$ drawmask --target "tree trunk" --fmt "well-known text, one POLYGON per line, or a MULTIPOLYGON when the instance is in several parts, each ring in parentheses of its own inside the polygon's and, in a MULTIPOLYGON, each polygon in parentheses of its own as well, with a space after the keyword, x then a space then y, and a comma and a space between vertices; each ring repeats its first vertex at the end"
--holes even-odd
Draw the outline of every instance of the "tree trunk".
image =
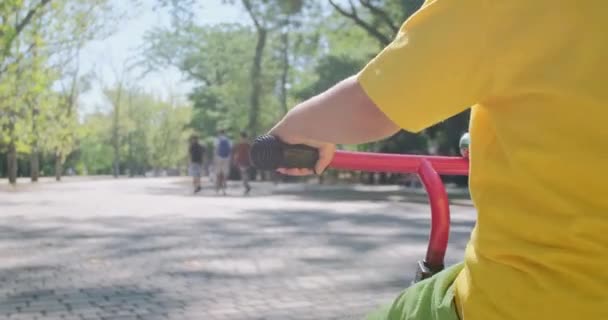
POLYGON ((260 99, 262 91, 262 70, 261 68, 263 56, 267 35, 267 30, 260 27, 257 30, 257 41, 255 50, 255 54, 250 76, 251 76, 252 90, 250 98, 250 110, 248 127, 250 132, 254 137, 258 132, 258 118, 260 106, 260 99))
POLYGON ((112 134, 112 141, 114 157, 113 164, 113 175, 116 179, 120 174, 120 155, 119 134, 119 130, 120 102, 122 91, 122 85, 118 90, 116 101, 114 107, 114 112, 112 134))
POLYGON ((135 173, 135 163, 133 149, 132 133, 127 134, 128 155, 129 173, 129 177, 134 177, 135 173))
POLYGON ((14 142, 10 142, 9 147, 8 145, 7 162, 7 172, 10 185, 11 184, 16 184, 17 180, 17 173, 18 169, 17 156, 16 146, 15 146, 14 142))
POLYGON ((55 175, 55 180, 57 181, 61 181, 63 169, 63 156, 61 153, 57 153, 56 155, 55 162, 55 169, 54 167, 55 175))
POLYGON ((120 153, 118 139, 118 120, 116 116, 115 117, 115 124, 113 130, 113 151, 114 155, 113 164, 113 177, 117 178, 119 176, 120 172, 120 153))
POLYGON ((282 109, 284 114, 288 113, 287 96, 287 92, 288 76, 290 64, 289 57, 289 33, 288 26, 289 22, 286 22, 286 29, 281 36, 282 48, 282 66, 281 75, 280 100, 282 109))
POLYGON ((116 150, 115 153, 115 159, 113 163, 113 176, 114 178, 118 178, 120 174, 120 171, 119 156, 116 150))
POLYGON ((39 135, 37 128, 38 108, 32 108, 32 132, 34 137, 34 141, 32 143, 32 151, 30 157, 30 170, 31 182, 38 182, 39 176, 39 154, 38 147, 39 143, 38 139, 39 135))
POLYGON ((30 163, 31 181, 34 182, 38 182, 39 176, 39 154, 36 147, 32 151, 30 158, 30 163))

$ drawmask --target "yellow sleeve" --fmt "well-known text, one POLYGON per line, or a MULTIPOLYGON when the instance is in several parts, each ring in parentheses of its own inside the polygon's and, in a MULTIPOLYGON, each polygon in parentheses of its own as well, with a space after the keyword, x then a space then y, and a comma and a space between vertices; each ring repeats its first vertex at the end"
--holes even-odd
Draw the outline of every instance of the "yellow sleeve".
POLYGON ((422 8, 403 24, 396 38, 359 73, 358 80, 367 94, 388 117, 404 129, 413 132, 417 132, 465 110, 479 101, 488 82, 488 72, 484 53, 487 27, 482 0, 434 0, 425 2, 422 8))

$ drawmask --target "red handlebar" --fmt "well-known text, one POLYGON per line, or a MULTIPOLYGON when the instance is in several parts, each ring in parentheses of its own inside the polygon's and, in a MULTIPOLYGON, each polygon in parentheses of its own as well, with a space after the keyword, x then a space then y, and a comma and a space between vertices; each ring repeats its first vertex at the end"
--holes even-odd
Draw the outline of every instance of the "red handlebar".
POLYGON ((460 157, 430 156, 395 154, 389 154, 362 152, 337 151, 330 166, 335 169, 350 170, 357 170, 371 172, 404 173, 417 173, 423 161, 428 161, 436 172, 441 175, 460 175, 464 176, 468 175, 469 169, 469 164, 468 159, 460 157))
POLYGON ((445 188, 439 175, 468 175, 469 169, 468 159, 459 157, 426 156, 412 155, 337 151, 329 167, 337 169, 373 172, 402 173, 416 173, 420 178, 427 192, 431 208, 431 229, 429 243, 425 260, 431 266, 443 266, 444 258, 448 243, 450 220, 449 202, 445 188))

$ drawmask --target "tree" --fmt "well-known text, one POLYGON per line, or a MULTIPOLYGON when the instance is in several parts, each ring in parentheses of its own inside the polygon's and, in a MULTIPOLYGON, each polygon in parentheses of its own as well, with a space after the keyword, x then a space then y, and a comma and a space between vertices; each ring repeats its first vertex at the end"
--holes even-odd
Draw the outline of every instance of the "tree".
MULTIPOLYGON (((239 124, 241 128, 246 127, 251 134, 256 134, 264 127, 268 118, 276 122, 277 116, 275 110, 269 106, 279 104, 283 114, 287 111, 289 102, 288 83, 292 61, 289 54, 301 41, 290 42, 291 31, 301 25, 296 19, 308 8, 318 7, 300 0, 226 0, 225 3, 241 7, 249 16, 251 23, 246 26, 239 26, 247 35, 247 40, 237 45, 228 46, 246 48, 251 51, 249 60, 232 60, 231 51, 225 50, 211 60, 229 60, 238 66, 238 73, 242 73, 243 68, 249 68, 249 77, 242 82, 239 90, 248 92, 247 103, 249 107, 248 112, 240 113, 237 118, 247 115, 245 126, 239 124), (268 52, 267 47, 279 49, 278 59, 274 59, 274 51, 268 52), (279 100, 268 98, 275 94, 281 96, 279 100), (256 44, 249 48, 249 43, 256 44), (274 34, 281 35, 275 38, 274 34)), ((219 94, 229 88, 225 85, 209 79, 209 74, 214 74, 213 67, 200 68, 206 64, 190 57, 210 57, 205 51, 217 52, 217 47, 227 47, 219 43, 202 46, 200 44, 217 33, 231 32, 226 25, 208 27, 198 26, 189 14, 187 8, 198 2, 192 0, 177 0, 173 1, 160 1, 161 5, 170 7, 174 18, 171 30, 156 30, 148 34, 147 42, 157 43, 146 48, 147 66, 151 63, 155 65, 169 64, 177 66, 191 78, 201 82, 201 86, 192 93, 191 97, 195 103, 194 118, 214 119, 209 109, 224 110, 224 99, 235 100, 219 94), (206 71, 192 73, 193 68, 206 71), (197 110, 204 110, 205 117, 197 110), (223 106, 218 108, 211 106, 223 106)), ((211 120, 213 129, 217 126, 230 126, 230 120, 224 121, 211 120)), ((231 73, 231 81, 241 80, 242 76, 231 73)), ((223 37, 221 41, 231 41, 231 37, 223 37)), ((243 57, 240 52, 233 58, 243 57)))
POLYGON ((78 148, 79 152, 79 158, 77 162, 77 169, 80 174, 107 174, 112 172, 113 164, 113 150, 111 144, 112 121, 110 116, 104 112, 98 111, 88 115, 84 118, 78 138, 79 142, 78 148))
POLYGON ((261 65, 269 27, 266 22, 263 16, 264 10, 266 9, 262 2, 259 2, 263 7, 254 7, 251 0, 241 0, 242 5, 244 6, 250 17, 255 27, 256 33, 256 41, 255 52, 252 67, 251 65, 250 77, 252 88, 250 95, 250 106, 248 126, 248 131, 254 135, 257 134, 258 128, 258 117, 260 106, 260 97, 262 89, 261 75, 262 71, 261 65))
MULTIPOLYGON (((41 108, 40 104, 48 93, 47 89, 53 78, 48 72, 45 72, 43 62, 45 57, 40 57, 38 53, 40 43, 36 39, 32 51, 32 63, 30 66, 31 74, 40 76, 38 78, 32 77, 32 83, 39 83, 39 90, 33 90, 29 96, 25 99, 25 103, 29 109, 31 113, 30 167, 31 181, 36 183, 39 177, 40 163, 39 164, 40 148, 40 144, 42 139, 40 130, 45 124, 44 117, 48 108, 41 108)), ((36 38, 40 29, 39 23, 34 34, 36 38)))
POLYGON ((120 71, 115 68, 113 68, 115 83, 110 87, 105 86, 103 91, 105 96, 110 103, 112 112, 112 134, 111 143, 113 151, 113 168, 112 173, 114 178, 118 178, 121 172, 120 166, 121 162, 121 140, 120 142, 121 134, 121 120, 123 117, 123 107, 126 101, 124 93, 127 89, 129 79, 128 70, 125 61, 120 71))
POLYGON ((50 0, 28 1, 7 0, 0 3, 0 83, 8 83, 0 89, 0 104, 0 117, 8 120, 0 121, 1 134, 0 146, 6 146, 10 183, 16 183, 17 159, 20 155, 29 155, 32 181, 37 181, 39 174, 39 158, 41 152, 51 150, 56 156, 55 170, 58 180, 62 172, 61 165, 71 150, 74 143, 73 133, 76 129, 76 106, 78 93, 82 90, 82 86, 75 84, 83 78, 74 70, 78 70, 79 49, 88 41, 101 34, 105 27, 99 21, 110 9, 108 0, 50 0), (60 94, 55 93, 56 81, 66 78, 66 82, 60 82, 64 91, 60 94))
POLYGON ((190 134, 190 130, 187 130, 186 125, 190 119, 190 108, 186 106, 176 104, 169 102, 159 102, 157 105, 157 111, 155 115, 155 120, 158 126, 151 136, 151 144, 150 163, 154 169, 166 168, 174 166, 179 168, 186 161, 186 143, 190 134))
POLYGON ((357 4, 352 0, 347 0, 348 8, 340 4, 335 0, 329 0, 330 5, 339 13, 343 16, 353 21, 355 25, 366 31, 371 37, 376 39, 381 47, 384 47, 390 43, 398 31, 401 24, 411 15, 419 9, 425 0, 358 0, 357 4))
POLYGON ((119 168, 127 168, 130 176, 137 174, 143 174, 150 169, 158 170, 166 168, 180 168, 186 160, 186 142, 190 131, 187 127, 191 117, 191 107, 174 98, 166 99, 161 99, 136 87, 124 84, 117 83, 110 87, 106 88, 106 93, 113 104, 120 104, 120 121, 116 123, 116 109, 113 107, 105 112, 99 111, 86 117, 83 124, 80 138, 79 151, 80 157, 77 164, 81 171, 85 171, 93 174, 116 173, 117 161, 119 168), (118 149, 121 156, 117 159, 114 152, 118 149))
POLYGON ((27 2, 14 0, 5 0, 0 5, 0 84, 7 84, 0 87, 0 119, 4 119, 1 123, 2 142, 7 148, 7 168, 10 184, 16 183, 17 175, 17 154, 22 143, 18 138, 24 136, 20 134, 30 128, 20 120, 30 116, 23 104, 24 97, 28 95, 28 88, 24 79, 22 61, 32 59, 32 52, 39 44, 39 38, 29 32, 34 23, 48 6, 50 0, 44 0, 27 2))
MULTIPOLYGON (((341 16, 351 21, 358 27, 363 30, 371 37, 376 40, 380 48, 387 46, 395 36, 399 29, 401 24, 410 16, 419 9, 424 2, 423 0, 411 0, 407 1, 395 0, 349 0, 344 4, 340 4, 335 0, 330 0, 329 3, 341 16)), ((421 134, 427 139, 433 140, 433 144, 437 144, 440 152, 447 153, 457 153, 456 147, 460 136, 467 130, 468 124, 469 112, 466 111, 434 126, 426 130, 421 134)), ((409 139, 403 140, 404 144, 397 145, 405 152, 417 151, 416 145, 405 143, 406 141, 414 141, 409 139)))
POLYGON ((107 14, 114 9, 108 0, 74 0, 67 2, 61 2, 58 6, 61 10, 56 19, 68 18, 60 24, 60 30, 67 30, 56 37, 55 42, 58 46, 54 49, 61 55, 61 64, 58 68, 61 77, 59 82, 61 89, 61 99, 57 107, 55 122, 62 124, 62 129, 54 132, 58 133, 54 138, 55 179, 60 182, 63 171, 63 166, 69 154, 73 149, 75 141, 76 121, 76 110, 80 94, 88 90, 92 79, 92 74, 83 75, 81 71, 80 54, 84 46, 90 41, 104 38, 109 35, 115 30, 111 23, 114 17, 107 14))
POLYGON ((4 73, 8 71, 9 67, 18 63, 31 48, 27 48, 24 52, 20 50, 16 50, 15 46, 18 45, 19 40, 31 25, 36 16, 48 6, 51 0, 26 1, 14 0, 4 0, 0 6, 0 80, 4 73))
POLYGON ((229 24, 222 24, 205 28, 196 26, 176 34, 172 30, 156 29, 146 35, 146 42, 148 46, 144 52, 143 59, 147 70, 154 70, 168 66, 178 67, 189 79, 195 83, 195 87, 189 96, 194 108, 192 115, 192 127, 204 135, 214 135, 219 127, 228 128, 245 128, 248 120, 248 104, 251 88, 249 75, 242 71, 250 68, 253 54, 251 48, 255 35, 251 30, 241 25, 229 24))
POLYGON ((280 12, 278 19, 279 37, 279 47, 277 59, 280 63, 279 94, 279 98, 281 109, 283 114, 287 113, 289 106, 289 100, 291 84, 290 79, 292 64, 297 64, 300 56, 304 54, 310 54, 313 52, 303 50, 306 45, 314 44, 315 50, 318 44, 317 27, 315 19, 320 16, 321 6, 314 2, 294 1, 278 1, 280 12), (307 44, 305 38, 309 38, 307 44))
MULTIPOLYGON (((302 0, 240 0, 241 5, 247 13, 254 27, 256 34, 256 42, 253 59, 250 71, 250 78, 251 88, 249 102, 250 107, 247 127, 250 134, 255 135, 259 133, 259 120, 261 99, 263 95, 263 66, 264 51, 267 45, 269 33, 279 28, 283 28, 283 34, 281 38, 283 45, 283 70, 281 76, 281 104, 284 112, 287 108, 287 78, 289 67, 287 52, 289 48, 288 31, 291 16, 300 12, 305 4, 302 0)), ((228 3, 234 3, 234 1, 225 1, 228 3)))
MULTIPOLYGON (((161 3, 171 8, 172 24, 170 28, 157 28, 146 35, 142 61, 148 70, 155 70, 161 67, 172 66, 179 68, 195 85, 188 97, 193 104, 191 127, 204 135, 214 135, 218 127, 235 131, 244 127, 254 135, 270 127, 293 105, 325 90, 341 80, 356 73, 394 37, 402 22, 422 5, 423 0, 349 0, 324 2, 273 0, 225 0, 226 4, 236 6, 249 16, 249 20, 236 24, 201 25, 193 17, 191 7, 205 2, 194 0, 166 0, 161 3)), ((450 141, 467 127, 465 114, 427 130, 424 134, 416 135, 403 132, 383 142, 358 146, 361 150, 384 150, 388 152, 428 152, 428 139, 437 141, 441 152, 451 152, 450 141)))

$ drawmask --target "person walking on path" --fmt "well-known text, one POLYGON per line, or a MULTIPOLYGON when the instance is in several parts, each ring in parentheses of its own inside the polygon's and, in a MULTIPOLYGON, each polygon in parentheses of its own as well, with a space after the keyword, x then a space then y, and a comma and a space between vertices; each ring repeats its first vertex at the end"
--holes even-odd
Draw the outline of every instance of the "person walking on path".
POLYGON ((226 135, 224 130, 220 130, 215 142, 214 166, 216 177, 216 192, 222 191, 223 195, 226 195, 226 181, 229 175, 231 162, 232 147, 232 143, 226 135))
POLYGON ((249 183, 249 179, 250 157, 249 155, 250 151, 250 143, 246 132, 241 132, 240 137, 239 143, 235 146, 235 150, 233 154, 233 164, 239 168, 241 177, 243 184, 244 190, 245 188, 244 194, 247 195, 251 191, 251 187, 249 183))
POLYGON ((201 189, 201 181, 202 165, 205 152, 205 149, 199 142, 198 136, 194 135, 190 137, 189 154, 189 158, 190 162, 189 167, 189 172, 193 179, 193 183, 194 193, 198 193, 201 189))

